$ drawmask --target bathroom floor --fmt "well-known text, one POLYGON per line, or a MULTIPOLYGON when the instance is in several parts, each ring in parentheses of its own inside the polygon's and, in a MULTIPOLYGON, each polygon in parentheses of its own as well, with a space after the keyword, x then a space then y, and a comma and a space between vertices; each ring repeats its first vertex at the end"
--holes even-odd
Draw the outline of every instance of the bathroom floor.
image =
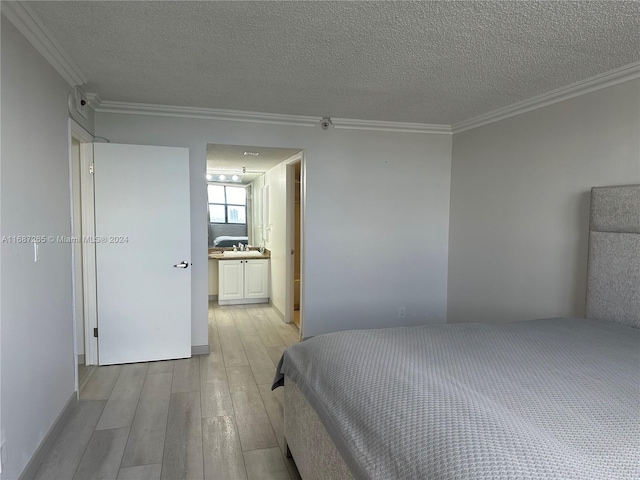
POLYGON ((98 367, 92 369, 80 392, 80 401, 37 472, 35 479, 71 479, 100 478, 151 480, 187 478, 192 479, 272 479, 295 480, 300 478, 294 463, 284 456, 283 413, 283 389, 270 390, 279 357, 287 347, 299 341, 299 331, 292 325, 284 324, 276 312, 268 305, 219 306, 212 302, 209 307, 209 342, 211 353, 181 360, 98 367))

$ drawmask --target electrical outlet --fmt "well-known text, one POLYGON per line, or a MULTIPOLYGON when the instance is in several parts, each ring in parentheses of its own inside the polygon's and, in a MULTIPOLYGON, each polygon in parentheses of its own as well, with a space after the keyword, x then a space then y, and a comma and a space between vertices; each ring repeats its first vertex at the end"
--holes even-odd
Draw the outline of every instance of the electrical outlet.
POLYGON ((405 308, 406 307, 402 306, 398 308, 398 318, 404 318, 406 317, 406 313, 405 308))

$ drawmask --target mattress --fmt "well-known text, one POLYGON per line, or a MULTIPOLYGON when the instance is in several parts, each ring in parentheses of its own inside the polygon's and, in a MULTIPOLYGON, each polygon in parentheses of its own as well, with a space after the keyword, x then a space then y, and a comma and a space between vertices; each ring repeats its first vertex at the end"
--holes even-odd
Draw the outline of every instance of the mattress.
POLYGON ((576 479, 603 480, 640 478, 640 329, 597 320, 558 318, 502 324, 456 324, 340 332, 316 337, 286 349, 277 370, 274 387, 282 385, 285 375, 305 394, 356 479, 576 479))

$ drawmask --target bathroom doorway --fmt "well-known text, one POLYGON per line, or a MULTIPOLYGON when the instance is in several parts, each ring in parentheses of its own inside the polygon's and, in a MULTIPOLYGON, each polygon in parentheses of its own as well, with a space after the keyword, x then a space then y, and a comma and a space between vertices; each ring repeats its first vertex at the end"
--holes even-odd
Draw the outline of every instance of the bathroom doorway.
POLYGON ((291 167, 293 175, 292 183, 293 191, 291 197, 293 201, 291 208, 293 215, 291 223, 293 227, 293 248, 291 252, 293 256, 293 277, 292 288, 293 304, 292 321, 300 330, 301 292, 300 282, 301 272, 301 201, 302 179, 302 161, 298 159, 291 167))

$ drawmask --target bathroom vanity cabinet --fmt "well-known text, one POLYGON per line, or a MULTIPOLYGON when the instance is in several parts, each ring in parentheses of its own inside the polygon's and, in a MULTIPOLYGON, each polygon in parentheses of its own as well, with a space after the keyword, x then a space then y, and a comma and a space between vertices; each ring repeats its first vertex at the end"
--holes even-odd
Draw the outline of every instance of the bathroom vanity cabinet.
POLYGON ((235 304, 266 303, 269 301, 269 259, 234 259, 232 260, 220 260, 218 268, 218 304, 223 305, 235 304))

